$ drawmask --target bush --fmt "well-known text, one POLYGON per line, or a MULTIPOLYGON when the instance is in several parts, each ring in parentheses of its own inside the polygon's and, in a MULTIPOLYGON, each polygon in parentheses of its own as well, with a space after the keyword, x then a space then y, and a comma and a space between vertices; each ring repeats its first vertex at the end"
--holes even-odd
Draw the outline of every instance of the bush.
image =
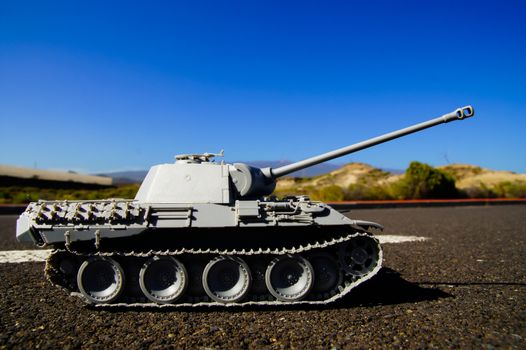
POLYGON ((417 162, 411 162, 403 178, 391 186, 391 191, 396 198, 403 199, 427 199, 450 198, 459 198, 459 193, 455 186, 455 182, 452 176, 445 172, 423 163, 417 162))

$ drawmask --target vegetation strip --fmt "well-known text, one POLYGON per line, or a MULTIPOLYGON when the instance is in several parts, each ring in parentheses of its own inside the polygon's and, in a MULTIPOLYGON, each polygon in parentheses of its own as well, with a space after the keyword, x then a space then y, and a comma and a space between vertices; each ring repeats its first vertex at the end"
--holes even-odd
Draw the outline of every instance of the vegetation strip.
POLYGON ((353 209, 387 208, 433 207, 444 206, 472 206, 495 205, 518 204, 526 204, 526 198, 483 198, 479 199, 438 199, 416 200, 380 200, 358 201, 347 201, 329 202, 328 204, 335 209, 341 211, 347 211, 353 209))

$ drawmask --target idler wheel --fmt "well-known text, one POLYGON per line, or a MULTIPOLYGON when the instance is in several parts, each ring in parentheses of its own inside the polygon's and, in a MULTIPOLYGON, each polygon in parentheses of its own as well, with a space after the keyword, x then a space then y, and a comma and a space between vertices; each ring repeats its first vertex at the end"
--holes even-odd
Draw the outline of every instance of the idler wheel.
POLYGON ((153 302, 161 304, 167 304, 176 301, 184 292, 188 283, 188 277, 187 272, 183 264, 173 257, 163 256, 164 257, 154 256, 143 265, 139 273, 139 282, 140 288, 146 297, 153 302))
POLYGON ((371 272, 378 265, 380 253, 378 243, 374 238, 367 236, 357 236, 341 246, 339 252, 339 260, 342 267, 347 273, 357 277, 363 276, 371 272))
POLYGON ((312 288, 312 292, 322 297, 327 293, 334 293, 343 280, 343 274, 337 261, 331 254, 322 252, 311 255, 308 259, 312 266, 314 271, 314 283, 312 288))
POLYGON ((77 282, 79 290, 87 299, 93 303, 110 303, 116 300, 122 291, 124 284, 124 273, 120 265, 114 259, 107 257, 92 257, 82 263, 77 274, 77 282))
POLYGON ((231 303, 239 301, 247 295, 251 285, 251 274, 248 266, 240 257, 224 256, 220 256, 211 260, 206 266, 203 272, 202 281, 205 291, 209 297, 215 301, 223 303, 231 303))
POLYGON ((303 299, 309 292, 313 286, 314 278, 314 271, 312 265, 303 257, 296 255, 286 255, 272 260, 266 270, 265 279, 267 287, 271 294, 279 300, 284 301, 295 301, 303 299))

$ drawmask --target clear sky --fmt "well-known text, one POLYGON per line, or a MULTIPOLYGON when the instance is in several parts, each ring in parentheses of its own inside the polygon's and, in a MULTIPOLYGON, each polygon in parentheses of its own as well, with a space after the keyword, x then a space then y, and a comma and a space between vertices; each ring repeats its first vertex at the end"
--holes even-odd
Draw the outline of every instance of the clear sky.
POLYGON ((435 165, 450 163, 470 163, 496 169, 526 172, 526 1, 503 1, 236 1, 185 2, 167 1, 5 1, 0 1, 0 163, 47 169, 70 169, 89 172, 144 169, 154 164, 172 162, 175 154, 225 151, 225 160, 298 160, 447 113, 460 106, 472 104, 477 112, 473 119, 439 126, 335 161, 339 163, 360 161, 387 168, 404 169, 412 159, 435 165))

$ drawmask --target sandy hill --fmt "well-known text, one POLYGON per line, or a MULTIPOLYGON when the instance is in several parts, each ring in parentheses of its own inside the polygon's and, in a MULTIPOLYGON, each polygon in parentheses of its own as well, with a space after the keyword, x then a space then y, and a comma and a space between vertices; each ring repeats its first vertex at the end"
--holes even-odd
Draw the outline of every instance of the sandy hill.
POLYGON ((438 168, 452 175, 455 179, 457 188, 463 189, 471 187, 478 187, 482 185, 490 188, 502 182, 526 182, 526 174, 518 174, 513 172, 492 170, 472 165, 464 164, 452 164, 445 166, 438 167, 438 168))
POLYGON ((277 184, 277 190, 294 187, 299 189, 310 186, 317 187, 323 187, 332 185, 336 185, 345 188, 360 181, 364 181, 368 183, 373 182, 381 183, 382 182, 391 181, 399 176, 364 163, 349 163, 340 168, 325 174, 309 178, 288 177, 279 180, 277 184))

